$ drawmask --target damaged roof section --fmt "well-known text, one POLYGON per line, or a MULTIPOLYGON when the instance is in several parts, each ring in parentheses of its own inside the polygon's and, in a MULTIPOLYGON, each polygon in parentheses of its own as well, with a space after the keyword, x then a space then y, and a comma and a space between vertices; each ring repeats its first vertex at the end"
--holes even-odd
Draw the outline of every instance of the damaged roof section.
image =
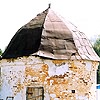
POLYGON ((36 55, 53 59, 73 59, 71 60, 78 59, 83 59, 96 61, 100 61, 99 57, 97 55, 93 49, 91 44, 87 38, 84 33, 80 32, 72 23, 68 22, 66 22, 62 19, 53 11, 49 8, 39 14, 33 19, 28 23, 18 30, 18 31, 12 39, 2 56, 3 59, 8 58, 14 58, 19 57, 32 55, 36 55))
POLYGON ((34 53, 34 52, 38 51, 39 45, 40 45, 41 37, 43 26, 45 20, 46 14, 47 16, 48 9, 47 9, 44 11, 40 14, 39 14, 33 19, 28 23, 20 28, 13 37, 10 42, 6 49, 2 55, 2 58, 13 58, 25 56, 29 56, 29 55, 34 53))

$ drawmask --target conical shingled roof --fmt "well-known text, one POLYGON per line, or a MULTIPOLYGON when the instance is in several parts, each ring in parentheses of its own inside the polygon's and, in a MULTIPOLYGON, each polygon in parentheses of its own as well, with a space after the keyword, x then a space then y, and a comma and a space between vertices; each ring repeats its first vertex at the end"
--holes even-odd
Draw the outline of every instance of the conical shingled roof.
POLYGON ((28 23, 19 29, 12 39, 4 53, 3 52, 2 58, 12 58, 19 57, 23 56, 36 55, 53 59, 72 59, 70 60, 79 59, 83 59, 96 61, 100 61, 99 57, 97 55, 93 49, 91 44, 87 38, 86 38, 85 34, 77 30, 77 26, 76 28, 72 23, 68 22, 66 22, 63 20, 56 14, 49 8, 39 14, 33 19, 28 23))

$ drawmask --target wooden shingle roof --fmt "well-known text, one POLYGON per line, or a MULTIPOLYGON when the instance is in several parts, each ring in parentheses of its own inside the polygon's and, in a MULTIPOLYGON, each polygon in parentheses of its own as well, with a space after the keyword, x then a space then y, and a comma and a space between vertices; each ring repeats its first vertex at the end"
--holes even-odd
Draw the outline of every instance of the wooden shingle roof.
POLYGON ((78 60, 83 59, 96 61, 100 61, 100 59, 94 51, 90 42, 87 38, 84 33, 80 32, 72 23, 68 22, 66 22, 59 17, 55 12, 48 8, 46 10, 39 14, 33 19, 28 23, 20 28, 16 33, 12 39, 4 53, 3 52, 2 58, 12 58, 26 56, 32 55, 36 55, 53 59, 69 59, 74 60, 74 59, 78 60))

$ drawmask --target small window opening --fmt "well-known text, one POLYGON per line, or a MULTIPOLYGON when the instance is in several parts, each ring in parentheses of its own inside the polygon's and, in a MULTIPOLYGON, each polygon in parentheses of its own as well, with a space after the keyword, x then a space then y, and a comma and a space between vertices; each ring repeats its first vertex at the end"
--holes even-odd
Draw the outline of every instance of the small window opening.
POLYGON ((6 100, 14 100, 14 97, 10 96, 7 96, 6 100))
POLYGON ((43 87, 27 87, 26 98, 26 100, 44 100, 44 91, 43 87))
POLYGON ((75 90, 72 90, 72 93, 75 93, 75 90))

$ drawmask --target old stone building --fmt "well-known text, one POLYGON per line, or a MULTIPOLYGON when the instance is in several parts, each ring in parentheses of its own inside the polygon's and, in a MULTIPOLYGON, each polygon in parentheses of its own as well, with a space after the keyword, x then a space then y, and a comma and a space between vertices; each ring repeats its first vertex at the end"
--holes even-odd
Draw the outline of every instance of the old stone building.
POLYGON ((53 11, 49 8, 39 14, 33 19, 28 23, 20 28, 14 36, 3 54, 0 63, 1 74, 0 75, 1 79, 0 84, 0 100, 96 100, 96 72, 100 59, 94 51, 91 44, 87 38, 84 33, 79 31, 76 26, 75 26, 71 23, 67 21, 65 21, 53 11))

